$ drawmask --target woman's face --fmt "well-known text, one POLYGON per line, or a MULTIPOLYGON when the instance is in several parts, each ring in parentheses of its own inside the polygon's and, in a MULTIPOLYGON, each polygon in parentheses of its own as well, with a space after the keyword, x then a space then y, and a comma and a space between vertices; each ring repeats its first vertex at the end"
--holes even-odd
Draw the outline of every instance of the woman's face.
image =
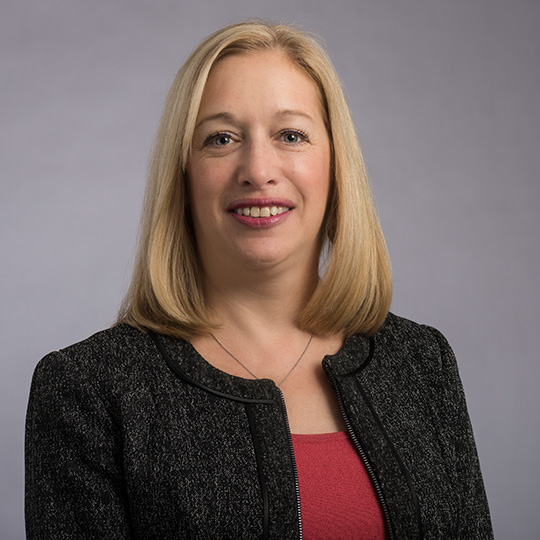
POLYGON ((280 53, 267 51, 258 53, 227 56, 213 66, 204 91, 194 133, 192 153, 187 168, 189 198, 199 256, 206 271, 237 272, 243 264, 253 268, 293 267, 299 263, 317 266, 321 239, 321 230, 330 189, 331 152, 318 88, 308 76, 280 53))

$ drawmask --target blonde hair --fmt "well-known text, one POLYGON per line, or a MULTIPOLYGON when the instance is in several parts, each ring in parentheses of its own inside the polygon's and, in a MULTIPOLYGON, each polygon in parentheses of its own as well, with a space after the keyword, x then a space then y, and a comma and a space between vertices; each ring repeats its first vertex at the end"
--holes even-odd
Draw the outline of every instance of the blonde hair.
POLYGON ((120 311, 117 322, 184 338, 209 331, 215 327, 207 315, 201 280, 202 273, 197 255, 191 221, 186 206, 187 200, 185 171, 190 155, 192 140, 202 96, 209 73, 215 62, 227 55, 266 50, 277 50, 310 76, 320 90, 332 151, 332 193, 325 223, 326 239, 329 245, 329 255, 325 269, 310 299, 300 315, 299 323, 302 328, 320 335, 335 334, 374 333, 384 321, 390 307, 392 284, 389 257, 371 194, 363 160, 350 114, 339 79, 329 58, 314 38, 289 26, 253 21, 237 24, 221 29, 202 42, 189 57, 176 76, 168 95, 158 131, 150 166, 137 256, 131 284, 120 311))

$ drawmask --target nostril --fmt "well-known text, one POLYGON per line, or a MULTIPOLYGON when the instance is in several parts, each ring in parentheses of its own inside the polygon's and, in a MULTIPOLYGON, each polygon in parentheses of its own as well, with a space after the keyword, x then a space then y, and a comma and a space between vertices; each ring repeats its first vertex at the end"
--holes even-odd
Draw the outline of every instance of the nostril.
POLYGON ((269 184, 275 184, 276 180, 272 178, 267 179, 264 177, 258 177, 251 176, 240 180, 241 185, 260 187, 269 184))

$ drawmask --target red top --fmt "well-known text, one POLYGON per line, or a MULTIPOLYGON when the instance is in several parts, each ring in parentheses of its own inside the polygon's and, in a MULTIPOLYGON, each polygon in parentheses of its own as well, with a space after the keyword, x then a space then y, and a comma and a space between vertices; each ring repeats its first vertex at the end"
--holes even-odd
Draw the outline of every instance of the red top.
POLYGON ((292 438, 298 472, 303 532, 303 537, 308 540, 384 540, 388 538, 381 508, 370 478, 349 436, 346 432, 319 434, 293 434, 292 438))

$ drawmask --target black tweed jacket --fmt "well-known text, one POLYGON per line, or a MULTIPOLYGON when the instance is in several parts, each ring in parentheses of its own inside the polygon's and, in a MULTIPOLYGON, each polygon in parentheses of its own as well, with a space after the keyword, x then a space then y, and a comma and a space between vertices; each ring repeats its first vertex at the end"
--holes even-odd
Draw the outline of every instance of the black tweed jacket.
MULTIPOLYGON (((34 374, 27 417, 26 462, 26 521, 28 538, 44 540, 83 539, 297 539, 302 537, 295 464, 282 394, 272 381, 240 379, 213 368, 185 341, 143 333, 124 324, 99 333, 84 341, 49 355, 40 362, 34 374)), ((358 335, 348 339, 336 355, 324 358, 323 367, 333 386, 354 443, 368 468, 379 496, 391 539, 491 540, 490 517, 464 397, 453 353, 439 331, 391 315, 373 339, 358 335)))

